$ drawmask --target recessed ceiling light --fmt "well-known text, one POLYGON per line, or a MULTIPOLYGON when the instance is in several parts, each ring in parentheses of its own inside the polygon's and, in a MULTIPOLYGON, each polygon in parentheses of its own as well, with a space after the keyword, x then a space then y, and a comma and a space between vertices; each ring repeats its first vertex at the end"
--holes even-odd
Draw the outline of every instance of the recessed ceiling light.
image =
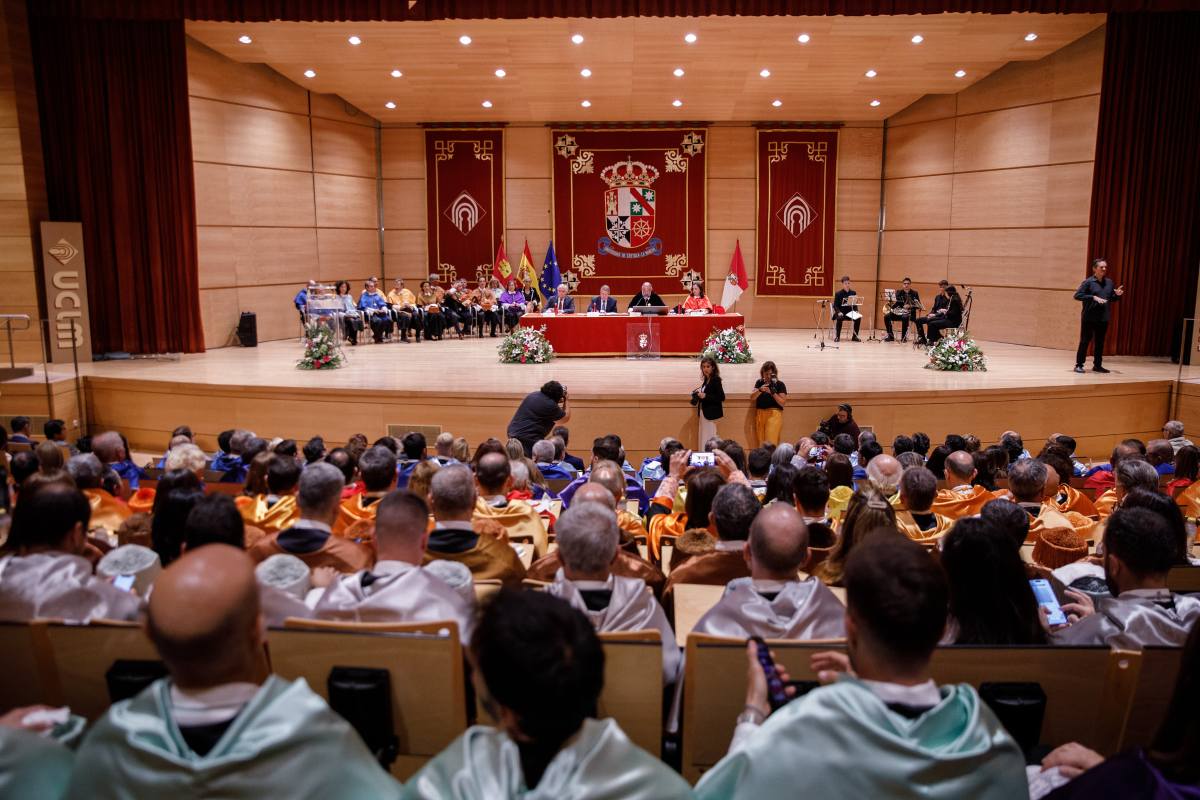
POLYGON ((580 105, 584 108, 590 108, 592 104, 590 100, 582 100, 580 105))
POLYGON ((494 106, 493 105, 492 101, 488 100, 484 100, 481 104, 483 108, 491 108, 494 106))
POLYGON ((253 40, 249 35, 244 34, 238 37, 238 41, 243 44, 251 44, 253 40))
POLYGON ((965 70, 959 69, 953 74, 957 78, 964 78, 967 74, 965 70))
POLYGON ((782 106, 782 102, 780 99, 776 99, 771 102, 772 106, 777 108, 782 106))
POLYGON ((1030 42, 1034 41, 1038 38, 1038 34, 1034 33, 1035 32, 1030 32, 1024 36, 1025 41, 1030 42))
POLYGON ((593 72, 588 68, 586 67, 580 70, 580 75, 584 78, 590 78, 593 72))
POLYGON ((398 69, 393 69, 390 74, 394 78, 398 78, 402 77, 403 73, 398 69))
POLYGON ((694 44, 697 40, 698 36, 694 33, 690 32, 684 35, 684 41, 689 44, 694 44))
POLYGON ((494 73, 497 78, 504 78, 507 73, 503 68, 497 68, 494 73))
POLYGON ((356 46, 362 44, 362 39, 356 35, 352 35, 348 38, 348 42, 352 45, 356 46))
POLYGON ((680 99, 676 99, 672 101, 672 105, 677 108, 682 106, 683 104, 681 100, 680 99))
POLYGON ((766 78, 770 77, 771 73, 769 69, 763 68, 765 69, 760 70, 759 74, 761 78, 766 78))
POLYGON ((584 42, 584 38, 582 34, 577 33, 573 35, 572 34, 571 39, 572 43, 579 45, 584 42))
POLYGON ((312 78, 316 77, 316 73, 313 69, 308 69, 303 73, 306 78, 312 78))
POLYGON ((912 44, 920 44, 924 41, 924 37, 920 34, 915 34, 911 39, 912 44))
POLYGON ((870 69, 865 72, 865 76, 868 78, 875 78, 878 74, 876 70, 870 69))
POLYGON ((396 108, 396 104, 392 101, 387 101, 389 102, 385 103, 385 107, 389 109, 394 109, 396 108))
POLYGON ((808 44, 811 38, 810 35, 806 33, 801 33, 798 37, 797 41, 801 44, 808 44))
POLYGON ((881 105, 881 101, 877 99, 874 99, 870 101, 869 105, 872 107, 877 107, 881 105))
POLYGON ((464 34, 459 37, 459 43, 465 46, 469 45, 473 42, 470 36, 464 34))
POLYGON ((684 77, 685 73, 684 68, 678 67, 673 70, 673 75, 678 78, 684 77))

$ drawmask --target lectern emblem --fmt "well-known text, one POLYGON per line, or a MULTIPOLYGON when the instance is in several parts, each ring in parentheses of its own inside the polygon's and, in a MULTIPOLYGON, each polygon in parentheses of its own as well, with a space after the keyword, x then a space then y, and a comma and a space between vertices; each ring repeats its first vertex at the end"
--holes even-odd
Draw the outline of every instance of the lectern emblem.
POLYGON ((643 333, 638 335, 638 343, 639 349, 645 350, 649 345, 650 338, 647 333, 643 333))

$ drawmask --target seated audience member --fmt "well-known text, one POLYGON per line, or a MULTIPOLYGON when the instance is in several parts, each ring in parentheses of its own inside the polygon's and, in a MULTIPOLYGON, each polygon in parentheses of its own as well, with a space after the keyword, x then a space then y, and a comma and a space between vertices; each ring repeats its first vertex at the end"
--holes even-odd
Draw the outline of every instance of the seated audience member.
POLYGON ((634 746, 613 719, 597 720, 597 704, 604 682, 604 651, 587 617, 565 602, 546 593, 504 590, 485 606, 471 642, 472 679, 478 696, 497 724, 473 726, 405 783, 404 797, 414 800, 515 800, 519 798, 545 798, 651 800, 683 800, 692 796, 691 787, 661 760, 634 746))
POLYGON ((941 563, 947 577, 950 615, 946 639, 952 643, 995 646, 1045 644, 1046 635, 1039 617, 1039 607, 1030 585, 1024 564, 1009 535, 982 518, 966 518, 958 520, 942 542, 941 563))
POLYGON ((72 750, 55 739, 52 732, 53 724, 46 720, 25 722, 26 718, 35 712, 53 712, 49 706, 34 705, 14 708, 0 716, 0 796, 6 800, 21 800, 26 797, 41 800, 56 800, 63 795, 69 782, 74 760, 72 750))
POLYGON ((331 527, 337 516, 344 483, 343 474, 334 465, 317 463, 309 466, 302 472, 297 499, 299 518, 293 526, 278 533, 262 537, 248 551, 255 561, 262 561, 274 554, 285 553, 298 557, 311 568, 328 566, 340 572, 354 572, 369 567, 373 559, 372 552, 367 546, 333 535, 331 527))
POLYGON ((1072 474, 1076 477, 1082 477, 1087 474, 1088 468, 1076 458, 1077 441, 1073 437, 1062 434, 1057 434, 1051 437, 1052 443, 1060 446, 1065 449, 1072 466, 1072 474))
POLYGON ((940 480, 950 480, 946 468, 946 461, 952 453, 945 445, 939 445, 933 449, 929 457, 926 462, 926 467, 940 480))
POLYGON ((1000 498, 988 502, 980 512, 980 517, 998 531, 1002 532, 1009 541, 1015 551, 1019 551, 1021 546, 1027 541, 1030 524, 1030 516, 1019 506, 1010 500, 1000 498))
POLYGON ((207 468, 207 459, 203 451, 197 446, 193 444, 181 444, 171 449, 167 454, 163 463, 163 470, 168 471, 184 469, 195 473, 201 479, 207 468))
POLYGON ((434 445, 435 455, 430 460, 435 461, 438 466, 446 466, 456 461, 452 453, 453 443, 455 439, 454 434, 447 432, 442 432, 435 439, 434 445))
POLYGON ((1062 529, 1074 530, 1073 522, 1051 505, 1044 502, 1047 492, 1048 484, 1057 484, 1057 476, 1052 474, 1044 463, 1035 459, 1020 459, 1009 466, 1009 487, 1015 501, 1031 518, 1029 537, 1034 541, 1043 530, 1062 529))
POLYGON ((183 539, 185 552, 209 544, 224 544, 245 550, 245 523, 232 497, 222 494, 213 494, 198 500, 188 514, 184 526, 183 539))
POLYGON ((668 686, 677 680, 681 657, 673 629, 650 588, 640 579, 615 575, 611 568, 618 552, 619 532, 613 511, 599 503, 579 503, 564 512, 556 524, 557 545, 562 565, 545 591, 564 600, 586 615, 598 632, 656 630, 660 633, 663 652, 663 683, 668 686))
POLYGON ((164 567, 176 560, 182 552, 184 524, 194 505, 205 496, 203 486, 194 473, 182 470, 163 474, 158 484, 151 515, 151 536, 152 548, 158 553, 164 567))
POLYGON ((1178 557, 1178 541, 1169 523, 1160 515, 1142 508, 1115 511, 1108 520, 1103 534, 1103 567, 1112 596, 1095 600, 1081 593, 1071 593, 1076 602, 1064 605, 1064 610, 1079 619, 1052 634, 1055 643, 1074 645, 1105 645, 1136 650, 1150 645, 1182 646, 1193 624, 1200 618, 1200 598, 1172 593, 1166 587, 1166 576, 1178 557))
POLYGON ((89 453, 73 456, 67 463, 67 472, 75 482, 76 487, 86 496, 91 507, 90 529, 101 528, 111 533, 115 532, 132 513, 127 504, 119 500, 101 486, 105 468, 94 454, 89 453))
POLYGON ((36 454, 31 451, 24 451, 13 454, 9 463, 9 468, 14 486, 18 492, 25 480, 39 471, 39 464, 36 454))
POLYGON ((6 545, 6 554, 0 557, 0 621, 23 622, 39 618, 58 618, 71 622, 86 622, 92 619, 135 620, 140 606, 137 596, 117 589, 109 582, 94 576, 91 564, 84 556, 90 513, 89 501, 79 490, 61 481, 27 484, 15 509, 6 545))
POLYGON ((1073 470, 1070 458, 1066 455, 1065 448, 1057 446, 1047 446, 1037 458, 1048 466, 1056 480, 1050 482, 1059 484, 1047 498, 1046 502, 1065 514, 1071 512, 1084 516, 1096 515, 1097 511, 1091 499, 1086 495, 1070 485, 1073 470))
POLYGON ((700 618, 693 630, 698 633, 738 638, 757 636, 769 639, 824 639, 845 637, 845 607, 821 581, 813 577, 798 579, 798 573, 808 557, 808 533, 802 515, 788 504, 774 504, 758 514, 751 525, 743 555, 749 566, 750 576, 729 581, 720 601, 700 618))
MULTIPOLYGON (((624 462, 624 454, 620 438, 612 433, 595 439, 593 443, 591 466, 600 461, 611 461, 621 465, 625 473, 627 497, 639 501, 639 513, 647 513, 650 501, 637 477, 624 462)), ((583 471, 581 475, 559 493, 564 508, 568 507, 576 490, 590 478, 590 465, 587 471, 583 471)))
POLYGON ((915 467, 903 472, 900 480, 899 493, 901 509, 897 511, 896 518, 897 528, 911 539, 928 541, 940 538, 949 532, 954 522, 948 518, 932 510, 937 491, 937 482, 932 472, 923 467, 915 467))
POLYGON ((326 453, 325 447, 325 443, 322 437, 318 436, 309 439, 302 448, 302 452, 306 466, 321 460, 325 457, 326 453))
POLYGON ((830 487, 830 498, 828 509, 831 516, 838 516, 846 509, 849 501, 855 490, 855 484, 853 480, 853 469, 847 456, 837 452, 829 454, 823 466, 828 478, 830 487))
POLYGON ((544 478, 548 480, 573 480, 578 477, 578 470, 569 464, 556 458, 556 448, 554 442, 547 439, 536 442, 532 448, 532 459, 544 478))
POLYGON ((292 458, 276 455, 272 455, 268 463, 266 477, 266 493, 250 497, 237 498, 237 506, 246 524, 254 526, 267 535, 277 533, 294 525, 299 518, 300 514, 296 500, 296 494, 302 472, 300 465, 292 458))
POLYGON ((213 457, 211 465, 213 471, 225 472, 234 462, 234 458, 231 452, 231 442, 233 435, 236 431, 232 429, 220 432, 217 436, 217 442, 218 448, 213 457))
POLYGON ((765 505, 777 501, 790 505, 796 503, 794 485, 797 468, 790 463, 775 465, 766 481, 765 490, 761 491, 756 487, 751 486, 760 500, 765 505))
POLYGON ((551 433, 551 437, 555 437, 562 440, 564 450, 561 456, 556 455, 557 458, 566 462, 574 467, 578 472, 583 472, 585 466, 582 459, 569 453, 566 449, 569 447, 570 435, 569 429, 566 426, 560 425, 554 427, 551 433))
POLYGON ((1159 477, 1157 472, 1148 462, 1138 459, 1126 458, 1121 460, 1114 472, 1114 486, 1097 499, 1095 504, 1101 519, 1106 518, 1121 505, 1125 497, 1134 490, 1141 490, 1155 493, 1159 491, 1159 477))
POLYGON ((1195 797, 1200 780, 1200 689, 1196 677, 1200 672, 1200 625, 1193 625, 1184 648, 1172 696, 1166 707, 1166 712, 1149 747, 1124 752, 1106 759, 1100 754, 1074 742, 1057 747, 1042 762, 1043 770, 1056 768, 1062 777, 1071 781, 1047 796, 1056 800, 1107 798, 1119 799, 1136 797, 1173 798, 1195 797))
POLYGON ((796 508, 801 514, 806 525, 820 524, 832 529, 836 523, 829 515, 827 506, 830 494, 829 480, 824 470, 810 466, 805 466, 796 471, 792 483, 794 500, 796 508))
MULTIPOLYGON (((433 459, 429 459, 417 466, 410 475, 407 490, 429 503, 430 499, 430 486, 433 475, 441 469, 437 461, 433 459)), ((456 460, 455 463, 463 463, 456 460)))
MULTIPOLYGON (((613 575, 636 578, 642 581, 652 589, 656 598, 661 598, 666 579, 661 570, 635 552, 621 548, 610 566, 613 575)), ((532 564, 528 571, 528 579, 546 582, 552 581, 562 564, 559 552, 556 548, 532 564)), ((598 503, 616 512, 616 502, 610 490, 603 484, 596 482, 589 482, 576 493, 577 502, 598 503)), ((621 519, 618 514, 618 526, 621 519)))
POLYGON ((313 586, 306 601, 313 609, 315 618, 366 622, 416 622, 455 621, 463 643, 469 642, 475 608, 447 584, 422 567, 428 535, 428 507, 424 500, 406 491, 393 491, 378 503, 375 518, 376 563, 368 570, 339 576, 331 571, 317 570, 313 576, 313 586))
POLYGON ((842 586, 847 559, 856 546, 867 539, 892 534, 901 535, 896 525, 896 515, 894 507, 874 488, 867 487, 858 491, 851 499, 839 530, 839 537, 832 553, 812 571, 814 575, 829 586, 842 586))
POLYGON ((267 474, 267 469, 272 457, 271 452, 260 452, 249 463, 246 479, 242 489, 242 497, 252 497, 269 494, 266 480, 267 474))
POLYGON ((167 454, 174 448, 186 444, 194 444, 194 434, 190 426, 185 425, 178 426, 173 430, 169 439, 167 448, 162 457, 155 465, 158 469, 164 469, 167 454))
POLYGON ((358 457, 346 448, 335 448, 326 454, 324 461, 333 466, 343 475, 344 486, 341 498, 346 499, 365 490, 362 484, 358 481, 357 462, 358 457))
POLYGON ((920 466, 924 467, 925 459, 913 451, 905 451, 894 457, 905 470, 920 466))
POLYGON ((893 457, 881 452, 872 456, 866 466, 867 477, 877 489, 887 497, 894 504, 899 502, 898 492, 900 479, 903 469, 900 463, 893 457))
POLYGON ((499 453, 489 453, 479 460, 475 476, 478 490, 473 519, 480 521, 492 521, 502 526, 507 532, 509 539, 532 542, 537 556, 545 555, 548 546, 548 537, 546 529, 537 511, 525 500, 507 500, 507 495, 512 486, 511 468, 509 458, 499 453))
POLYGON ((1193 445, 1185 445, 1175 452, 1174 463, 1174 478, 1165 486, 1165 491, 1173 496, 1180 493, 1194 484, 1200 476, 1200 449, 1193 445))
POLYGON ((91 441, 92 452, 100 459, 102 463, 114 469, 133 491, 138 488, 140 479, 146 478, 146 472, 130 460, 127 446, 124 439, 119 432, 109 431, 93 437, 91 441))
POLYGON ((650 480, 662 480, 668 473, 671 457, 674 453, 686 449, 675 437, 664 437, 660 442, 658 455, 645 458, 639 471, 639 476, 643 482, 650 480))
MULTIPOLYGON (((785 786, 801 786, 812 797, 845 798, 908 796, 918 791, 923 798, 1024 798, 1028 793, 1022 752, 969 683, 937 686, 930 675, 930 659, 945 627, 948 591, 942 571, 920 546, 899 535, 866 542, 852 554, 846 568, 847 607, 845 620, 848 656, 827 652, 813 657, 814 667, 842 671, 834 683, 814 690, 771 714, 764 675, 753 642, 747 645, 746 708, 739 717, 729 753, 703 777, 695 789, 698 798, 773 797, 785 786)), ((823 682, 834 679, 829 671, 822 673, 823 682)))
POLYGON ((736 578, 749 576, 750 572, 743 553, 751 525, 762 507, 749 486, 744 483, 726 483, 716 494, 712 501, 709 526, 711 534, 716 536, 709 550, 691 556, 674 568, 669 575, 664 597, 669 598, 672 587, 680 583, 723 585, 736 578))
POLYGON ((424 435, 419 432, 408 432, 401 441, 402 455, 396 467, 397 476, 396 483, 397 488, 406 488, 409 477, 418 464, 426 459, 427 442, 424 435))
POLYGON ((964 451, 959 451, 949 455, 945 462, 946 481, 948 488, 938 490, 932 507, 933 511, 953 520, 978 514, 985 504, 995 498, 994 494, 983 487, 971 484, 977 473, 972 455, 964 451))
MULTIPOLYGON (((253 432, 241 429, 237 429, 230 435, 228 457, 222 461, 223 474, 219 482, 226 483, 245 483, 251 458, 246 453, 252 439, 257 438, 253 432)), ((217 470, 217 460, 214 459, 213 468, 217 470)))
POLYGON ((680 450, 672 455, 669 474, 660 484, 647 513, 648 544, 652 559, 661 562, 661 542, 664 537, 669 536, 679 539, 688 528, 702 528, 708 525, 712 501, 718 491, 726 482, 719 469, 695 469, 687 473, 690 451, 680 450), (674 511, 680 481, 686 473, 686 497, 683 511, 674 511))
POLYGON ((1147 444, 1146 461, 1155 468, 1160 476, 1172 475, 1174 471, 1174 462, 1175 450, 1167 439, 1151 439, 1147 444))
POLYGON ((51 441, 44 441, 34 445, 34 452, 37 457, 40 471, 48 473, 64 469, 63 449, 51 441))
POLYGON ((746 472, 750 485, 761 499, 765 495, 766 485, 772 466, 771 459, 773 450, 762 447, 758 447, 750 451, 746 458, 747 465, 746 472))
MULTIPOLYGON (((1132 438, 1123 440, 1113 448, 1109 464, 1102 464, 1094 467, 1089 471, 1085 481, 1085 488, 1090 488, 1098 491, 1111 489, 1115 482, 1115 471, 1121 460, 1129 458, 1136 459, 1145 459, 1146 453, 1145 445, 1139 439, 1132 438)), ((1103 495, 1097 497, 1098 502, 1103 495)))
POLYGON ((29 417, 25 416, 16 416, 11 419, 10 424, 11 434, 9 437, 9 442, 20 444, 32 444, 33 440, 31 436, 31 421, 29 417))
POLYGON ((1182 422, 1177 420, 1171 420, 1164 424, 1162 431, 1176 453, 1184 446, 1192 446, 1195 444, 1184 435, 1184 426, 1182 422))
POLYGON ((615 501, 618 525, 621 531, 622 547, 630 547, 638 537, 648 538, 648 533, 639 516, 632 513, 626 508, 626 478, 619 464, 611 461, 600 461, 593 465, 588 483, 598 483, 611 493, 615 501))
POLYGON ((364 797, 399 797, 399 785, 383 770, 350 726, 302 681, 290 682, 268 674, 263 651, 264 632, 252 562, 244 553, 215 544, 186 555, 160 575, 148 605, 147 631, 170 674, 133 698, 115 704, 87 735, 78 753, 67 798, 186 797, 263 797, 284 792, 289 798, 364 797), (320 769, 296 770, 303 763, 320 765, 320 769))
POLYGON ((341 501, 336 519, 332 527, 334 535, 361 539, 370 539, 369 533, 360 529, 374 520, 378 504, 389 492, 397 480, 396 456, 386 447, 376 446, 364 452, 358 460, 358 474, 365 488, 364 492, 341 501))
POLYGON ((1186 566, 1193 563, 1188 556, 1190 541, 1185 518, 1179 506, 1167 496, 1162 493, 1136 489, 1125 496, 1120 504, 1122 509, 1142 508, 1161 516, 1169 525, 1176 548, 1173 564, 1177 566, 1186 566))
POLYGON ((432 508, 435 521, 435 526, 429 537, 424 558, 425 563, 437 559, 457 561, 468 567, 476 581, 497 579, 509 585, 518 586, 527 574, 515 550, 506 541, 491 535, 477 533, 472 524, 477 505, 477 494, 474 478, 466 466, 453 465, 439 470, 431 481, 432 508))

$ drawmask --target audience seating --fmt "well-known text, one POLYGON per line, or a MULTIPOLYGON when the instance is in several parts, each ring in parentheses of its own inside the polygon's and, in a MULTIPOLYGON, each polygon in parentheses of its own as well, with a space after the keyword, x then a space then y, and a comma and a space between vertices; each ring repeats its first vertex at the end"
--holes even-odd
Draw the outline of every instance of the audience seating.
POLYGON ((1176 593, 1193 593, 1200 592, 1200 566, 1179 566, 1171 569, 1167 576, 1167 585, 1170 590, 1176 593))
POLYGON ((1115 750, 1121 751, 1133 747, 1146 747, 1150 745, 1169 707, 1179 673, 1183 652, 1182 648, 1156 647, 1143 648, 1136 678, 1136 687, 1130 700, 1128 716, 1124 722, 1121 738, 1115 750))
POLYGON ((457 624, 453 621, 413 624, 365 623, 287 619, 284 629, 272 629, 268 635, 268 653, 272 670, 286 679, 304 678, 314 692, 328 699, 328 678, 331 670, 337 666, 385 669, 389 672, 392 696, 392 722, 398 741, 398 756, 391 766, 392 774, 403 781, 465 731, 467 721, 466 690, 463 654, 457 624))
POLYGON ((718 602, 724 593, 725 586, 679 583, 674 586, 672 590, 674 595, 672 623, 676 634, 676 638, 680 647, 685 647, 689 636, 699 619, 718 602))
POLYGON ((0 623, 0 653, 4 653, 3 676, 0 680, 0 711, 5 711, 14 707, 39 703, 57 704, 60 694, 45 631, 47 621, 36 621, 32 623, 0 623))
POLYGON ((112 702, 105 676, 118 660, 159 662, 160 658, 141 625, 130 622, 94 622, 89 625, 50 624, 44 629, 55 667, 51 685, 58 693, 51 703, 70 706, 72 712, 93 721, 102 716, 112 702))
POLYGON ((546 487, 557 496, 560 493, 573 481, 570 479, 546 479, 546 487))

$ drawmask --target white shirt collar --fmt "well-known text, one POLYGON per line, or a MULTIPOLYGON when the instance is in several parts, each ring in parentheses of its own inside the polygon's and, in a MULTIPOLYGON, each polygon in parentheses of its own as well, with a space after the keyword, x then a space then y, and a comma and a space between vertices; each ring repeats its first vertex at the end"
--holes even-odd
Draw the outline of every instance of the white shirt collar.
POLYGON ((728 541, 722 540, 718 540, 715 545, 715 550, 719 552, 741 552, 746 544, 745 540, 734 540, 728 541))
POLYGON ((377 561, 370 571, 374 575, 378 576, 389 575, 404 572, 412 569, 416 566, 407 562, 396 560, 385 559, 377 561))
POLYGON ((436 520, 435 529, 452 530, 464 530, 473 532, 472 521, 449 521, 436 520))
POLYGON ((183 727, 217 724, 234 718, 259 690, 259 685, 247 682, 236 682, 200 689, 183 689, 172 683, 170 689, 173 718, 178 726, 183 727))
POLYGON ((332 530, 329 524, 316 520, 304 518, 303 515, 294 527, 298 527, 317 530, 332 534, 332 530))
POLYGON ((609 580, 602 581, 590 580, 571 581, 579 591, 589 591, 606 590, 611 588, 609 580))
POLYGON ((788 581, 753 579, 752 584, 753 589, 759 594, 774 593, 780 592, 788 585, 788 581))
POLYGON ((970 484, 959 484, 959 485, 952 487, 951 491, 959 493, 973 493, 974 489, 974 486, 970 484))
POLYGON ((923 683, 909 686, 887 682, 865 680, 861 681, 886 704, 900 704, 917 708, 937 706, 942 700, 940 692, 935 682, 932 679, 923 683))

